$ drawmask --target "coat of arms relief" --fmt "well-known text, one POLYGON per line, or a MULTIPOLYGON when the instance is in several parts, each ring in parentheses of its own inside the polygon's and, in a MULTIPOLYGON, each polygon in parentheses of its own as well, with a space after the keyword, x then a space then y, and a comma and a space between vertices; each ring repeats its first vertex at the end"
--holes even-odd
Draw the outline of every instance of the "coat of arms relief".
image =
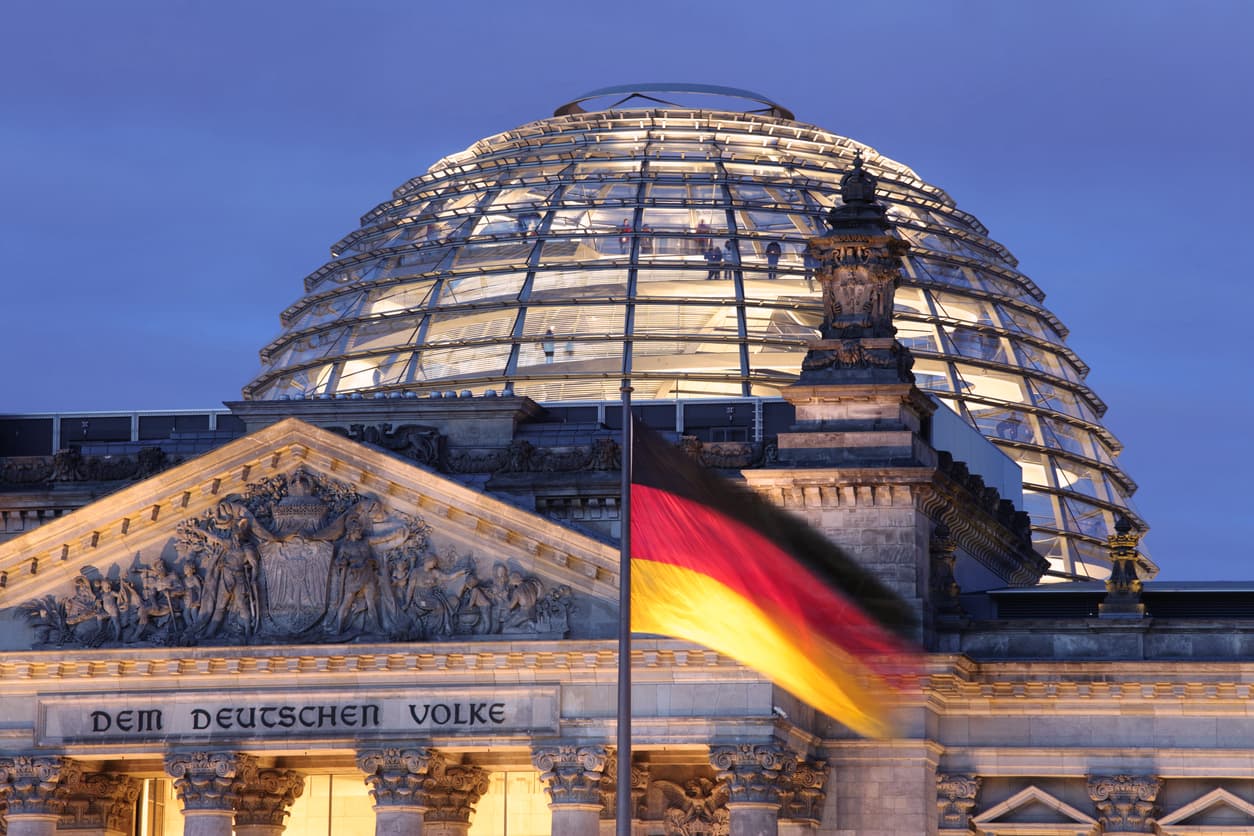
POLYGON ((174 537, 175 560, 138 557, 133 567, 89 568, 74 578, 74 592, 64 596, 49 595, 26 603, 22 609, 34 629, 36 646, 61 646, 334 643, 363 640, 424 641, 517 633, 558 639, 568 634, 573 595, 568 586, 555 586, 504 561, 485 561, 451 547, 438 550, 423 519, 402 513, 337 481, 299 469, 253 483, 241 494, 228 497, 209 512, 180 524, 174 537))

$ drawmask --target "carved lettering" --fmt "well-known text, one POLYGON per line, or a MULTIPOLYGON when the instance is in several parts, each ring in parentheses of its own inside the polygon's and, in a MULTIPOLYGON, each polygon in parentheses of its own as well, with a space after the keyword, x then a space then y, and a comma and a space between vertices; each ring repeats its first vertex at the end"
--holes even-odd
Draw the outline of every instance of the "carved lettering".
POLYGON ((409 704, 408 709, 411 717, 417 725, 424 725, 429 721, 433 724, 443 726, 447 725, 471 727, 491 723, 499 725, 505 723, 505 703, 469 702, 455 702, 453 703, 439 703, 409 704))
POLYGON ((125 709, 114 714, 101 710, 91 712, 90 717, 93 733, 104 733, 116 728, 119 732, 138 732, 161 731, 163 727, 163 717, 161 709, 125 709))
POLYGON ((202 709, 192 709, 191 714, 193 722, 193 730, 203 730, 208 728, 210 724, 210 716, 208 712, 202 709))

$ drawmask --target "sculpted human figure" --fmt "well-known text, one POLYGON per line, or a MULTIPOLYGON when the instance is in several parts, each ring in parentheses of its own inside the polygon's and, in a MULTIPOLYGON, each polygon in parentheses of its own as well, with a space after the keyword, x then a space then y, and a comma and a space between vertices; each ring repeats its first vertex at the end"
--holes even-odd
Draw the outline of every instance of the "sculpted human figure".
POLYGON ((542 594, 542 586, 539 580, 533 577, 525 577, 520 573, 516 571, 508 573, 508 596, 503 628, 519 628, 528 626, 534 622, 536 605, 542 594))
POLYGON ((101 579, 96 586, 96 603, 103 627, 111 636, 113 641, 121 641, 122 635, 122 620, 118 594, 109 580, 101 579))
POLYGON ((87 576, 79 575, 74 579, 75 587, 74 593, 65 601, 66 623, 73 631, 75 637, 85 644, 92 643, 98 634, 101 614, 97 606, 97 597, 87 576))
POLYGON ((420 612, 429 634, 445 636, 452 635, 455 630, 455 621, 461 598, 460 590, 455 594, 450 595, 443 585, 466 576, 469 572, 465 568, 449 571, 442 570, 436 557, 429 554, 423 561, 421 568, 410 575, 407 599, 411 606, 420 612))
POLYGON ((338 634, 351 631, 356 615, 364 615, 363 631, 367 633, 378 633, 382 630, 379 562, 366 533, 364 521, 359 516, 351 516, 346 520, 344 536, 336 542, 332 570, 338 577, 341 594, 334 613, 327 625, 327 632, 338 634))
POLYGON ((257 538, 276 539, 260 525, 246 507, 236 502, 227 501, 220 504, 216 515, 218 523, 229 525, 228 534, 224 536, 206 530, 205 536, 219 545, 218 553, 207 565, 196 631, 205 636, 215 636, 223 627, 229 615, 233 613, 245 636, 250 637, 255 634, 259 623, 259 591, 257 579, 260 560, 257 538))
POLYGON ((200 610, 203 590, 203 582, 193 563, 189 561, 182 566, 182 607, 181 614, 183 627, 188 630, 195 625, 200 610))

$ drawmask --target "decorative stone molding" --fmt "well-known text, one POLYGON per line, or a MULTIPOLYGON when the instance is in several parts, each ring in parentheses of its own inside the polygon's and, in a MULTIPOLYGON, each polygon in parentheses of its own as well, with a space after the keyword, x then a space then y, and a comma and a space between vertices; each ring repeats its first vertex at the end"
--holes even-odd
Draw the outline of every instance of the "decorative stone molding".
POLYGON ((241 788, 255 779, 257 772, 256 760, 253 756, 236 752, 200 752, 175 753, 166 757, 165 770, 174 780, 173 784, 184 811, 197 810, 233 810, 238 806, 241 788))
POLYGON ((258 771, 252 780, 242 786, 239 791, 239 800, 236 807, 235 823, 237 827, 247 825, 262 825, 282 827, 295 799, 302 795, 304 788, 304 776, 295 771, 269 769, 258 771))
POLYGON ((660 791, 664 800, 663 822, 664 836, 727 836, 730 828, 730 815, 727 805, 729 798, 728 785, 724 782, 716 782, 706 777, 696 776, 685 781, 681 784, 666 780, 655 780, 650 784, 660 791))
POLYGON ((1087 784, 1088 792, 1095 805, 1104 833, 1154 833, 1154 815, 1157 811, 1156 799, 1162 784, 1161 779, 1151 775, 1117 775, 1111 776, 1089 775, 1087 784))
POLYGON ((86 829, 106 831, 131 832, 133 825, 134 804, 139 795, 141 782, 127 775, 107 773, 80 773, 68 782, 63 782, 65 794, 65 806, 58 825, 58 830, 86 829))
POLYGON ((66 792, 63 785, 76 783, 81 773, 81 768, 68 758, 57 756, 40 756, 19 755, 9 758, 0 758, 0 796, 7 805, 8 815, 20 814, 43 815, 60 814, 64 808, 66 792))
POLYGON ((606 766, 608 751, 606 746, 559 745, 551 747, 540 747, 533 750, 532 762, 540 772, 552 805, 564 804, 601 805, 601 782, 606 766))
POLYGON ((485 769, 470 765, 448 765, 426 781, 427 812, 424 817, 427 822, 450 822, 468 824, 478 802, 489 786, 489 773, 485 769))
POLYGON ((938 826, 942 831, 949 830, 968 831, 970 824, 970 818, 982 781, 980 777, 963 774, 949 774, 937 773, 937 790, 938 826))
POLYGON ((371 796, 377 806, 402 806, 424 808, 428 806, 427 786, 430 777, 439 775, 445 767, 445 760, 442 754, 431 748, 414 747, 410 748, 386 748, 360 751, 356 762, 359 770, 365 773, 365 781, 369 785, 371 796))
POLYGON ((826 785, 830 772, 830 766, 824 761, 799 761, 791 773, 780 779, 782 805, 779 818, 788 820, 810 822, 817 824, 821 822, 823 809, 826 799, 826 785))
POLYGON ((727 784, 730 804, 742 803, 781 804, 781 790, 785 790, 796 766, 796 755, 775 744, 739 744, 741 745, 711 747, 710 762, 717 772, 718 779, 727 784))

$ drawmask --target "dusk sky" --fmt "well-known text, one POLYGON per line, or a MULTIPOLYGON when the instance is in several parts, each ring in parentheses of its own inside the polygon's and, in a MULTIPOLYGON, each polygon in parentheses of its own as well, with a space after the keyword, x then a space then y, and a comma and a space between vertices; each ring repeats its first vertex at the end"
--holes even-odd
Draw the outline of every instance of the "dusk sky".
POLYGON ((1152 528, 1146 544, 1164 580, 1254 579, 1253 398, 1247 359, 1254 281, 1246 203, 1254 180, 1254 3, 1244 2, 774 2, 316 2, 225 2, 8 0, 0 31, 0 245, 7 256, 0 287, 0 351, 7 378, 0 392, 0 413, 219 407, 259 371, 257 351, 279 332, 278 313, 300 295, 304 277, 329 259, 328 248, 404 181, 475 140, 551 114, 555 107, 596 87, 645 82, 696 82, 756 90, 792 109, 799 119, 867 143, 946 191, 1015 254, 1070 332, 1068 343, 1093 369, 1087 381, 1108 406, 1105 424, 1127 447, 1119 462, 1140 487, 1133 501, 1152 528))

